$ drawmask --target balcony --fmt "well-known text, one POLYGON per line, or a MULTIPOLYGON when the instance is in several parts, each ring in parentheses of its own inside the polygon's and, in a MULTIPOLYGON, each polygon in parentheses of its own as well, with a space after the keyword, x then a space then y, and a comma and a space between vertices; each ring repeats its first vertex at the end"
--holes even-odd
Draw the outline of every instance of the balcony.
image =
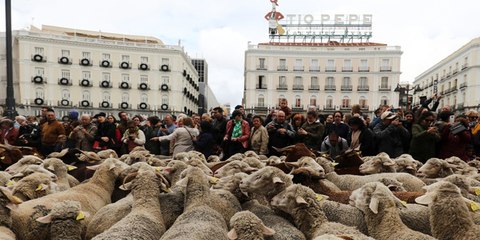
POLYGON ((91 66, 93 65, 91 61, 91 59, 87 58, 83 58, 79 60, 79 64, 83 66, 91 66))
POLYGON ((99 108, 113 108, 113 104, 111 102, 105 101, 103 101, 99 103, 99 108))
POLYGON ((302 66, 294 66, 293 71, 304 71, 304 67, 302 66))
POLYGON ((392 67, 390 66, 380 66, 380 72, 391 72, 392 71, 392 67))
POLYGON ((43 56, 43 54, 34 54, 33 56, 32 54, 31 60, 37 62, 46 62, 47 60, 46 56, 43 56))
POLYGON ((464 63, 461 67, 461 70, 463 70, 467 68, 468 66, 469 65, 465 63, 465 65, 464 63))
POLYGON ((277 85, 277 88, 275 89, 280 90, 288 90, 288 86, 283 84, 277 85))
POLYGON ((367 105, 365 105, 361 106, 363 105, 360 106, 361 110, 368 111, 369 110, 369 106, 367 105))
POLYGON ((296 112, 300 112, 304 110, 304 105, 293 105, 292 107, 292 111, 296 112))
POLYGON ((379 91, 391 91, 391 86, 380 85, 379 87, 379 91))
POLYGON ((140 70, 147 71, 145 70, 150 70, 150 68, 148 64, 146 63, 142 63, 138 65, 138 69, 140 70))
POLYGON ((258 70, 267 70, 266 66, 264 65, 257 65, 256 68, 258 70))
POLYGON ((256 89, 267 89, 267 85, 265 84, 256 84, 256 89))
POLYGON ((352 91, 353 89, 352 85, 342 85, 341 87, 341 91, 352 91))
POLYGON ((357 89, 357 91, 369 91, 369 86, 358 86, 357 89))
POLYGON ((150 110, 150 104, 148 104, 143 102, 138 104, 137 105, 137 109, 144 110, 150 110))
POLYGON ((119 88, 124 89, 131 89, 131 85, 127 82, 125 81, 123 81, 119 83, 119 88))
POLYGON ((320 90, 320 86, 318 85, 309 85, 309 90, 320 90))
POLYGON ((93 107, 93 103, 90 101, 86 100, 82 100, 81 102, 80 100, 78 106, 85 108, 91 108, 93 107))
POLYGON ((304 85, 293 85, 292 91, 293 90, 304 90, 304 85))
POLYGON ((146 83, 140 83, 137 85, 137 89, 142 90, 150 90, 150 88, 148 84, 146 83))
POLYGON ((164 91, 169 91, 169 86, 166 84, 162 84, 161 86, 160 84, 159 90, 164 91))
POLYGON ((126 102, 123 102, 118 104, 118 108, 125 109, 129 109, 131 108, 131 104, 130 104, 126 102))
POLYGON ((340 106, 340 110, 351 110, 351 106, 347 106, 346 104, 346 106, 342 105, 340 106))
POLYGON ((342 67, 342 72, 353 72, 353 67, 351 66, 346 66, 342 67))
POLYGON ((336 91, 336 86, 334 85, 326 85, 325 87, 325 91, 336 91))
POLYGON ((70 79, 66 78, 60 78, 58 81, 58 83, 59 85, 70 86, 72 85, 72 81, 70 79))
POLYGON ((324 105, 323 110, 327 111, 331 111, 335 110, 335 106, 331 105, 324 105))
POLYGON ((369 67, 358 67, 358 72, 369 72, 369 67))
POLYGON ((38 75, 31 78, 33 79, 31 81, 36 84, 46 84, 47 82, 45 77, 38 75))
POLYGON ((318 66, 310 66, 309 71, 312 72, 320 72, 320 67, 318 66))
POLYGON ((104 80, 100 82, 99 85, 100 87, 105 88, 112 88, 112 84, 111 82, 107 80, 104 80))
POLYGON ((254 106, 255 111, 256 110, 262 110, 266 111, 267 110, 267 106, 264 105, 266 104, 260 103, 254 106))
POLYGON ((451 73, 455 74, 458 73, 458 68, 453 69, 453 72, 451 73))
POLYGON ((462 89, 467 87, 467 84, 466 83, 462 83, 462 85, 461 83, 459 88, 462 89))
POLYGON ((57 103, 58 106, 72 106, 72 101, 65 99, 61 99, 63 100, 59 100, 57 103))
POLYGON ((278 66, 277 69, 277 71, 288 71, 288 68, 285 66, 278 66))
POLYGON ((124 62, 119 63, 119 68, 124 69, 131 69, 132 65, 131 67, 132 64, 131 63, 127 61, 122 61, 124 62))
POLYGON ((65 56, 63 57, 59 57, 58 59, 58 63, 67 65, 71 65, 72 63, 70 58, 69 57, 65 57, 65 56))
POLYGON ((79 80, 79 86, 86 87, 92 87, 93 85, 91 80, 87 79, 83 79, 79 80))
POLYGON ((325 68, 325 72, 336 72, 336 67, 334 66, 328 66, 325 68))

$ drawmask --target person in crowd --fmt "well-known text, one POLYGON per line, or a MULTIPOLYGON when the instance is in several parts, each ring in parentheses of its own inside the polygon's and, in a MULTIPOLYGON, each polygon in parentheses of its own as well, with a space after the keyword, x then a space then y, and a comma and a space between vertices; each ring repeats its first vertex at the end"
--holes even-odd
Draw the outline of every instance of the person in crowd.
MULTIPOLYGON (((349 121, 353 116, 352 114, 348 113, 347 113, 343 115, 342 122, 346 125, 348 126, 348 124, 347 124, 349 121)), ((360 116, 357 112, 357 115, 356 113, 357 117, 361 117, 360 116)))
POLYGON ((291 124, 295 132, 296 133, 295 138, 293 143, 298 143, 303 142, 299 134, 298 136, 298 132, 302 127, 306 120, 305 116, 303 114, 299 113, 295 113, 294 115, 293 113, 291 124))
MULTIPOLYGON (((160 131, 158 135, 156 137, 168 136, 169 135, 173 133, 177 127, 174 120, 173 116, 169 114, 168 114, 164 117, 163 122, 160 126, 160 131)), ((173 152, 173 144, 171 148, 171 141, 169 140, 165 140, 161 142, 159 142, 160 146, 160 155, 164 155, 166 156, 170 155, 171 152, 173 152)), ((154 140, 152 141, 158 141, 158 138, 152 137, 154 138, 149 138, 154 140)), ((182 123, 183 125, 183 121, 179 121, 181 125, 182 123)))
POLYGON ((199 129, 200 127, 201 118, 200 115, 196 114, 193 114, 192 117, 193 123, 195 128, 199 129))
POLYGON ((373 130, 376 141, 377 149, 378 152, 384 152, 388 154, 391 158, 395 158, 399 156, 404 153, 404 148, 403 144, 406 142, 409 137, 408 130, 404 128, 402 124, 398 118, 395 114, 389 111, 382 112, 381 119, 382 121, 378 124, 377 124, 373 130))
MULTIPOLYGON (((143 131, 144 125, 145 123, 143 117, 139 115, 136 115, 132 117, 132 119, 135 123, 138 128, 143 131)), ((128 129, 128 126, 127 127, 128 129)))
POLYGON ((14 122, 11 120, 6 118, 1 120, 0 121, 0 142, 1 144, 5 144, 14 145, 16 142, 18 137, 19 131, 19 130, 14 127, 14 122))
POLYGON ((194 150, 193 142, 195 138, 199 135, 199 131, 193 127, 193 123, 192 119, 188 117, 181 118, 183 126, 175 129, 172 134, 165 136, 158 137, 158 141, 162 142, 167 140, 174 141, 173 146, 173 156, 181 152, 186 152, 194 150))
POLYGON ((202 121, 206 121, 210 123, 211 125, 213 121, 213 120, 210 114, 208 113, 204 113, 203 115, 202 113, 201 120, 202 121))
POLYGON ((224 110, 220 107, 215 107, 213 110, 213 117, 212 130, 214 135, 215 143, 216 144, 215 148, 220 148, 219 146, 223 145, 222 144, 223 138, 225 135, 226 131, 226 127, 227 121, 223 114, 224 110))
MULTIPOLYGON (((74 110, 71 110, 66 117, 66 121, 63 122, 65 133, 66 138, 65 145, 66 148, 73 148, 75 145, 73 139, 68 138, 68 137, 74 128, 80 125, 81 125, 81 123, 78 118, 79 118, 79 114, 78 111, 74 110)), ((59 146, 62 147, 64 146, 59 146)))
POLYGON ((348 144, 346 140, 338 135, 335 131, 331 131, 327 137, 324 140, 321 145, 321 152, 324 152, 328 154, 333 160, 337 156, 343 153, 347 150, 348 150, 348 144))
POLYGON ((232 119, 227 122, 226 129, 226 133, 223 139, 224 153, 223 159, 227 159, 231 156, 237 153, 244 153, 248 149, 249 143, 250 129, 249 125, 247 121, 243 120, 243 113, 239 110, 234 110, 231 117, 232 119))
POLYGON ((256 115, 257 116, 253 116, 252 121, 253 127, 251 128, 250 135, 250 145, 252 150, 256 153, 260 155, 267 155, 268 153, 268 148, 269 138, 267 130, 263 125, 263 120, 260 116, 256 115))
POLYGON ((32 116, 28 116, 26 121, 21 121, 20 124, 21 124, 18 130, 18 137, 16 142, 15 145, 20 146, 26 146, 36 148, 38 149, 40 146, 40 129, 38 125, 35 120, 32 119, 36 118, 32 116))
POLYGON ((272 109, 268 115, 267 116, 264 122, 264 126, 265 126, 274 120, 275 120, 276 116, 277 116, 278 110, 276 109, 272 109))
POLYGON ((279 106, 278 110, 280 110, 284 112, 285 113, 285 117, 286 121, 290 122, 292 115, 292 110, 289 106, 288 108, 288 103, 287 99, 283 98, 284 99, 280 99, 279 106))
POLYGON ((65 130, 62 124, 58 121, 57 121, 55 113, 53 109, 49 109, 46 114, 47 121, 41 125, 41 144, 40 151, 44 157, 53 152, 57 143, 57 140, 60 135, 65 135, 65 130))
POLYGON ((109 116, 108 114, 106 120, 110 123, 115 125, 116 126, 117 126, 117 122, 116 118, 112 115, 110 114, 109 116))
POLYGON ((123 151, 124 154, 128 154, 134 148, 138 146, 144 146, 146 140, 145 137, 144 132, 140 129, 138 123, 132 119, 136 118, 135 117, 131 119, 133 120, 128 121, 127 124, 127 129, 123 135, 121 141, 122 141, 123 151))
POLYGON ((40 126, 47 122, 47 112, 54 111, 52 108, 45 106, 43 106, 40 111, 41 111, 40 114, 41 112, 38 124, 40 126))
POLYGON ((352 117, 348 123, 350 127, 350 131, 346 139, 350 149, 355 150, 361 152, 362 156, 371 156, 375 155, 374 135, 372 131, 370 130, 362 119, 358 117, 352 117))
POLYGON ((93 117, 97 119, 97 131, 95 135, 94 143, 93 147, 95 151, 106 149, 114 149, 120 144, 115 141, 115 125, 107 121, 106 120, 106 114, 103 112, 101 112, 96 115, 93 117))
POLYGON ((200 124, 200 133, 198 137, 194 139, 193 143, 194 145, 194 149, 197 151, 201 152, 207 159, 213 153, 214 137, 213 139, 212 127, 211 123, 208 121, 201 121, 200 124))
POLYGON ((415 121, 414 120, 414 115, 413 113, 408 111, 409 112, 405 112, 404 117, 404 119, 400 121, 404 127, 409 133, 409 138, 407 139, 406 140, 403 145, 404 145, 404 152, 407 153, 409 152, 412 135, 412 128, 415 121))
POLYGON ((367 127, 370 126, 372 120, 370 116, 366 115, 364 116, 365 122, 365 124, 367 127))
POLYGON ((439 105, 440 101, 440 100, 442 97, 443 96, 438 96, 436 93, 434 96, 428 99, 422 103, 420 108, 425 109, 428 111, 436 112, 437 109, 439 105), (431 108, 428 106, 433 102, 434 102, 431 108))
MULTIPOLYGON (((351 111, 351 115, 354 116, 360 117, 362 116, 361 107, 359 104, 354 104, 352 107, 351 111)), ((344 121, 347 123, 348 123, 348 121, 344 121)))
POLYGON ((383 109, 387 109, 383 106, 381 107, 380 107, 374 111, 374 118, 373 118, 368 126, 369 128, 373 130, 374 127, 381 121, 380 117, 383 112, 386 111, 383 109))
POLYGON ((476 155, 480 155, 480 122, 478 116, 478 112, 474 111, 471 111, 467 112, 468 121, 468 125, 470 129, 471 133, 471 143, 473 148, 476 155))
POLYGON ((17 129, 19 129, 23 122, 26 122, 26 117, 21 115, 19 115, 15 117, 14 126, 17 129))
POLYGON ((335 111, 333 115, 334 120, 332 124, 327 126, 325 130, 328 136, 331 131, 335 131, 338 135, 344 139, 346 139, 347 136, 349 131, 350 131, 349 127, 343 122, 342 121, 343 117, 343 113, 339 111, 335 111))
POLYGON ((30 115, 32 116, 27 116, 27 122, 28 124, 32 124, 36 126, 39 126, 39 122, 36 116, 30 115))
POLYGON ((93 151, 93 144, 95 136, 97 130, 97 126, 92 123, 91 122, 91 116, 88 114, 83 114, 80 118, 80 120, 81 124, 75 127, 71 132, 68 137, 74 143, 74 147, 85 151, 93 151))
POLYGON ((127 128, 127 123, 129 119, 128 114, 126 112, 122 111, 121 110, 118 114, 119 119, 120 119, 119 123, 117 127, 120 131, 120 135, 121 133, 122 137, 127 128))
POLYGON ((160 142, 152 140, 152 138, 159 136, 160 136, 161 132, 161 127, 162 123, 159 118, 159 117, 155 116, 151 116, 147 118, 147 122, 144 128, 144 133, 146 141, 144 147, 152 154, 156 155, 160 155, 161 154, 160 147, 160 142))
POLYGON ((239 110, 242 114, 242 116, 243 120, 247 121, 248 125, 249 123, 249 128, 253 127, 252 122, 250 117, 249 119, 245 113, 245 110, 243 106, 242 105, 238 105, 236 106, 235 106, 234 110, 239 110))
POLYGON ((122 134, 120 128, 118 128, 118 126, 116 118, 112 115, 111 114, 107 116, 106 121, 110 123, 115 126, 115 146, 113 150, 114 150, 119 153, 120 151, 121 142, 122 134))
POLYGON ((317 118, 317 114, 315 110, 307 111, 307 115, 305 123, 301 127, 296 133, 301 142, 302 142, 310 149, 314 152, 320 150, 321 139, 324 133, 325 129, 324 125, 319 122, 317 118))
POLYGON ((422 114, 419 118, 416 124, 412 125, 412 138, 410 146, 410 155, 415 159, 420 161, 424 163, 429 159, 436 156, 436 144, 440 141, 441 137, 439 132, 438 127, 434 126, 435 118, 435 114, 429 111, 422 114))
POLYGON ((273 147, 282 148, 288 146, 292 144, 295 137, 295 132, 290 124, 286 121, 286 117, 283 111, 279 110, 277 113, 277 117, 271 123, 267 124, 266 128, 269 134, 269 155, 281 156, 281 153, 276 151, 273 147))
POLYGON ((458 157, 465 161, 469 161, 469 157, 467 154, 467 148, 471 143, 471 134, 468 127, 469 123, 465 115, 460 115, 455 118, 455 123, 461 124, 461 126, 456 126, 462 128, 462 130, 458 132, 452 132, 452 124, 448 123, 444 128, 441 134, 441 141, 439 145, 439 158, 445 159, 454 156, 458 157))

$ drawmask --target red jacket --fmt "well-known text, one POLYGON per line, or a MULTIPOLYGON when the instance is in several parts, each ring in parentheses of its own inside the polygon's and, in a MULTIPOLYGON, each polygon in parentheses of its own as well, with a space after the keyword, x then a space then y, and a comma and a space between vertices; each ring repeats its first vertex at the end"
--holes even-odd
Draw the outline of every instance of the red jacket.
POLYGON ((5 139, 7 140, 10 145, 16 144, 14 143, 16 142, 18 135, 18 129, 12 127, 9 129, 5 129, 1 130, 0 142, 1 144, 5 144, 5 139))
MULTIPOLYGON (((238 138, 238 140, 246 150, 248 148, 250 132, 250 128, 248 122, 244 120, 243 119, 241 125, 242 129, 242 133, 241 137, 238 138)), ((225 136, 228 140, 231 137, 233 129, 233 124, 234 120, 231 120, 227 122, 226 129, 226 134, 225 136)))
POLYGON ((445 159, 454 156, 458 157, 465 161, 470 160, 466 153, 466 147, 470 142, 471 136, 469 131, 464 131, 457 134, 452 134, 448 125, 444 127, 442 134, 442 138, 440 143, 440 147, 439 158, 445 159))

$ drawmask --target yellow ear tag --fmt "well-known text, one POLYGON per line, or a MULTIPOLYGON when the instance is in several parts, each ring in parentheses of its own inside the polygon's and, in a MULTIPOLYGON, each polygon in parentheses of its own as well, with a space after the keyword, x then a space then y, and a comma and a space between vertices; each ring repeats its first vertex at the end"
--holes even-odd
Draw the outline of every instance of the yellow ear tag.
POLYGON ((403 206, 407 207, 407 202, 402 200, 400 201, 403 206))
POLYGON ((43 190, 43 186, 40 184, 39 184, 36 189, 35 191, 39 191, 43 190))
POLYGON ((170 193, 171 191, 171 189, 170 188, 166 188, 165 192, 166 190, 166 193, 170 193))
POLYGON ((5 156, 3 156, 1 157, 0 158, 2 160, 6 159, 5 158, 5 156))
POLYGON ((477 203, 473 201, 471 202, 470 203, 471 210, 475 212, 476 211, 480 210, 480 205, 477 203))
POLYGON ((475 194, 478 196, 480 196, 480 188, 475 188, 475 194))
POLYGON ((331 161, 331 165, 334 167, 340 163, 332 162, 331 161))
POLYGON ((85 218, 85 214, 81 211, 79 211, 77 216, 76 219, 77 221, 82 220, 85 218))
POLYGON ((321 201, 323 200, 323 196, 319 194, 316 194, 316 200, 320 202, 321 201))
POLYGON ((216 184, 219 179, 220 178, 212 177, 211 177, 209 182, 212 184, 216 184))
POLYGON ((161 172, 161 168, 159 167, 154 167, 155 171, 160 172, 161 172))
POLYGON ((74 167, 69 165, 67 167, 67 171, 71 171, 77 168, 74 167))
POLYGON ((8 187, 12 186, 16 183, 14 181, 10 180, 6 183, 7 188, 8 187))

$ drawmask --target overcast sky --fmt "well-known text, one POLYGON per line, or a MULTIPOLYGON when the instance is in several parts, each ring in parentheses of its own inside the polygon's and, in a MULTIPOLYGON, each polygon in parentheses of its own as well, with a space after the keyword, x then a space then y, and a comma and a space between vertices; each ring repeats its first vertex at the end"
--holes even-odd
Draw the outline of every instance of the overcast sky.
MULTIPOLYGON (((169 45, 177 44, 180 39, 191 57, 201 57, 206 59, 209 65, 209 82, 220 103, 240 104, 243 93, 243 85, 244 53, 250 40, 253 43, 268 42, 268 23, 263 17, 271 8, 270 0, 140 0, 131 1, 111 0, 84 0, 80 1, 62 0, 12 0, 12 29, 25 28, 31 24, 39 27, 43 24, 97 31, 153 36, 159 38, 169 45)), ((341 0, 333 1, 311 0, 278 0, 279 6, 277 10, 284 14, 373 14, 373 37, 371 41, 401 47, 403 52, 401 67, 401 82, 410 81, 442 59, 474 38, 480 36, 480 0, 405 0, 401 1, 379 0, 341 0)), ((0 12, 0 31, 5 31, 5 9, 2 1, 0 12)))

